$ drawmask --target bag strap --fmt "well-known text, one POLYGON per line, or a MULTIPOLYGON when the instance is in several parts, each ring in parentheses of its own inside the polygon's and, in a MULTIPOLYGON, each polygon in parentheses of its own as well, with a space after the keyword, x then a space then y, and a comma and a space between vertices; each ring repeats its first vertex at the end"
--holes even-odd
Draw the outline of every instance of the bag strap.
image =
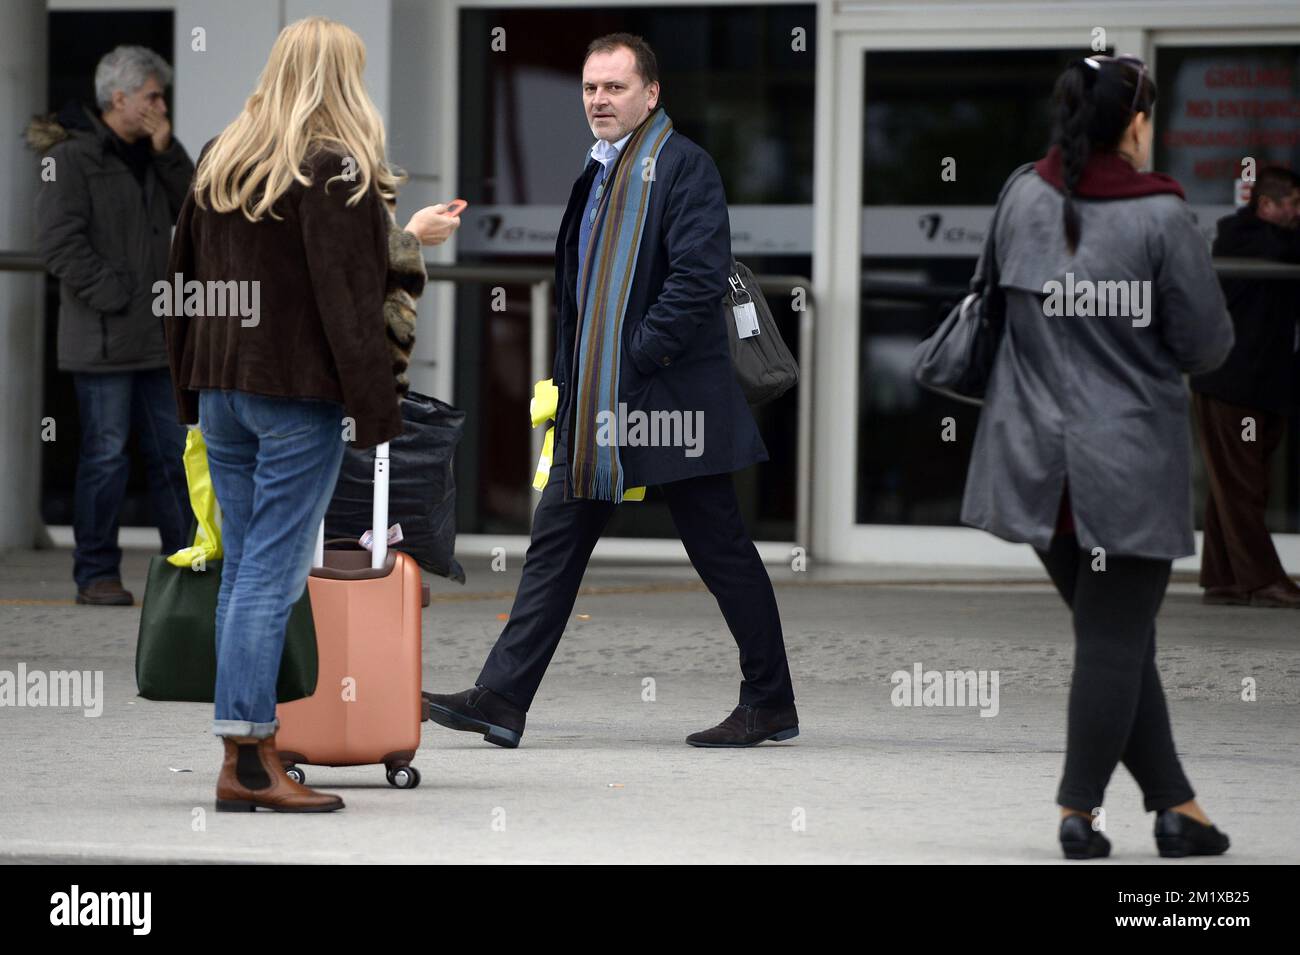
POLYGON ((995 234, 1000 214, 1006 197, 1013 183, 1033 169, 1034 163, 1030 162, 1016 168, 1004 183, 999 193, 991 219, 983 250, 982 269, 972 277, 971 285, 972 291, 982 293, 997 286, 999 277, 996 259, 995 234))
MULTIPOLYGON (((744 279, 739 270, 739 264, 733 254, 731 258, 730 271, 728 275, 728 290, 725 296, 735 304, 743 304, 737 302, 736 296, 739 291, 745 292, 749 297, 749 301, 755 301, 760 292, 755 279, 755 286, 752 290, 744 283, 744 279)), ((753 275, 751 270, 751 278, 755 278, 753 275)))

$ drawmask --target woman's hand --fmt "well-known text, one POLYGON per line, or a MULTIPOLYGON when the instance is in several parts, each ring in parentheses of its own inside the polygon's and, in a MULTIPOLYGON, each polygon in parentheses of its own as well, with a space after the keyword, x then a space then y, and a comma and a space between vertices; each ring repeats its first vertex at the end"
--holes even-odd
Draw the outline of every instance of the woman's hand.
POLYGON ((460 221, 458 217, 446 214, 447 205, 441 203, 425 207, 416 212, 405 227, 405 231, 414 234, 422 244, 431 246, 442 244, 459 228, 460 221))

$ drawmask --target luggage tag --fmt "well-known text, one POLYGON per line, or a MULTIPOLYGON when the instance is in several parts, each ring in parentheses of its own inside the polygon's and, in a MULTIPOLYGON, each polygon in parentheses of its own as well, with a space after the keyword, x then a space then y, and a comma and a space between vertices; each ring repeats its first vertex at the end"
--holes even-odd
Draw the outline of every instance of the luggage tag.
POLYGON ((736 326, 738 339, 744 339, 756 336, 760 333, 758 318, 751 294, 745 287, 739 275, 733 275, 728 278, 732 290, 731 295, 733 316, 736 326))
MULTIPOLYGON (((387 533, 387 543, 391 545, 402 541, 403 539, 400 523, 389 526, 387 533)), ((358 541, 367 551, 373 551, 373 530, 367 529, 358 541)))

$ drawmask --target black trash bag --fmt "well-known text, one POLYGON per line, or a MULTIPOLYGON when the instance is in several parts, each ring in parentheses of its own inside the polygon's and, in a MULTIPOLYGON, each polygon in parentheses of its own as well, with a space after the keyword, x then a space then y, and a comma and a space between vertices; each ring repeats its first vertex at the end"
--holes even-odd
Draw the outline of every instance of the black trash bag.
MULTIPOLYGON (((404 539, 392 547, 411 556, 424 570, 464 584, 465 572, 454 556, 455 534, 455 484, 453 466, 454 454, 463 434, 465 413, 437 399, 410 391, 400 402, 404 431, 389 442, 389 525, 400 524, 404 539)), ((339 478, 326 514, 325 538, 344 537, 356 540, 371 527, 375 449, 346 448, 339 478)))

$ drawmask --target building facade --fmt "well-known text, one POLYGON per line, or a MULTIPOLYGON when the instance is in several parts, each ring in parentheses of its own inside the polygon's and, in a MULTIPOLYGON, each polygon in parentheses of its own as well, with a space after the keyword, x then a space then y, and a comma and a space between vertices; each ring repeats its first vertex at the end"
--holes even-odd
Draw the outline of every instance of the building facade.
MULTIPOLYGON (((626 29, 646 36, 660 57, 664 103, 676 126, 715 156, 728 192, 735 255, 760 274, 807 280, 768 299, 805 372, 799 388, 756 414, 773 460, 736 476, 746 516, 766 558, 787 562, 798 544, 816 561, 1030 565, 1033 553, 956 524, 976 411, 921 392, 907 373, 910 351, 951 305, 968 280, 998 188, 1009 170, 1045 151, 1051 84, 1065 61, 1097 51, 1136 53, 1148 61, 1158 84, 1155 167, 1180 178, 1208 236, 1217 217, 1233 209, 1235 183, 1243 157, 1300 167, 1300 6, 1292 2, 1043 2, 1039 0, 763 3, 607 2, 600 4, 455 0, 185 0, 139 3, 54 0, 49 4, 51 69, 68 31, 115 11, 170 19, 176 132, 193 154, 239 111, 281 25, 311 13, 340 18, 359 32, 368 46, 367 82, 388 123, 391 156, 409 174, 401 211, 459 196, 471 202, 455 244, 429 252, 430 259, 498 269, 496 282, 435 282, 424 298, 412 380, 416 389, 450 400, 470 413, 457 465, 461 550, 523 552, 534 495, 529 487, 536 447, 526 421, 532 382, 549 368, 551 320, 532 274, 549 263, 560 212, 592 138, 581 113, 579 70, 586 43, 600 33, 626 29)), ((621 509, 597 555, 685 559, 663 505, 652 498, 621 509)), ((1278 463, 1271 520, 1287 569, 1300 573, 1300 454, 1294 430, 1278 463)), ((41 510, 48 524, 59 525, 68 463, 46 448, 41 510)), ((46 383, 47 403, 61 385, 46 383)))

